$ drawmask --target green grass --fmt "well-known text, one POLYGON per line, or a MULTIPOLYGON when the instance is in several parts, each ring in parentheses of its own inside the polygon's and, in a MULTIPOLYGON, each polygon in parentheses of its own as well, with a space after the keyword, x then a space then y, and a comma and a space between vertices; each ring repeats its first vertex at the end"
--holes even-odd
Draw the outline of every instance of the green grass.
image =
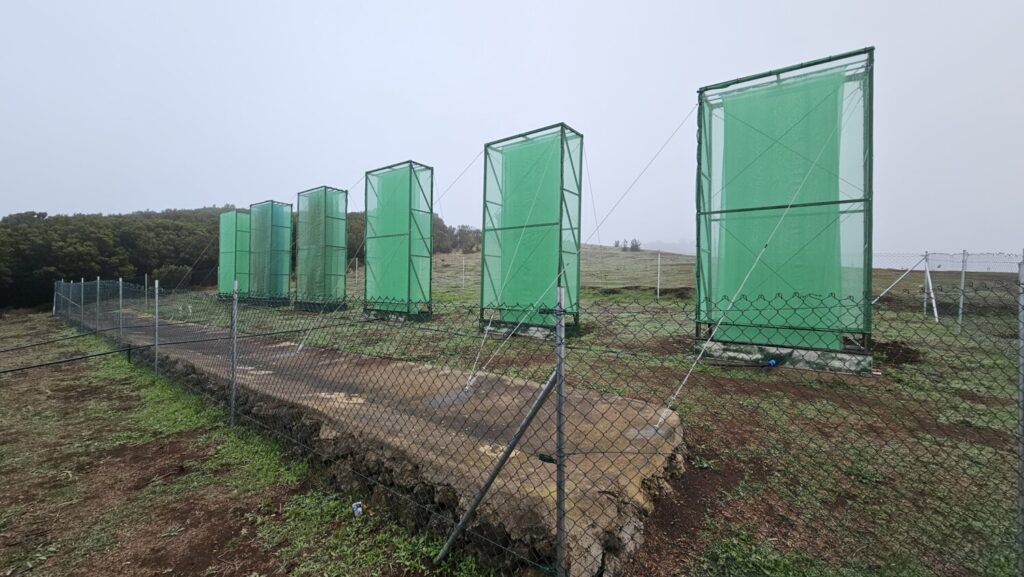
MULTIPOLYGON (((754 559, 764 555, 773 571, 832 556, 851 560, 835 571, 897 570, 891 575, 918 575, 923 566, 938 574, 1011 575, 1012 542, 1004 537, 1014 521, 1015 450, 999 441, 1016 435, 1016 340, 1013 292, 979 285, 967 294, 968 312, 962 326, 948 313, 959 275, 935 273, 943 314, 940 324, 920 311, 920 274, 914 273, 874 310, 874 338, 878 344, 901 343, 920 353, 920 360, 903 364, 875 355, 882 376, 841 376, 818 372, 699 365, 676 403, 686 441, 709 446, 717 456, 705 459, 716 470, 730 464, 768 463, 769 476, 743 480, 741 489, 728 494, 730 512, 764 540, 740 539, 730 546, 754 559), (815 533, 818 539, 785 540, 788 523, 815 533), (758 506, 764 498, 772 498, 781 519, 759 515, 758 506), (745 437, 736 433, 745 424, 753 433, 745 437), (884 558, 904 559, 887 565, 884 558)), ((571 339, 566 366, 571 387, 662 403, 693 363, 693 300, 676 294, 654 301, 654 252, 631 253, 587 246, 583 252, 583 334, 571 339)), ((435 319, 421 323, 364 323, 356 300, 352 310, 318 316, 285 309, 243 309, 239 325, 247 332, 296 330, 278 338, 326 348, 463 369, 484 367, 490 372, 542 381, 552 366, 551 341, 528 339, 481 339, 478 331, 479 255, 436 255, 434 270, 435 319)), ((207 292, 167 297, 161 317, 228 326, 227 307, 207 292)), ((692 258, 663 255, 663 287, 685 287, 692 284, 692 258)), ((726 528, 708 524, 705 533, 709 543, 733 539, 726 528)), ((902 271, 879 270, 874 280, 876 294, 902 271)), ((969 280, 1011 282, 1012 276, 977 273, 969 280)), ((361 279, 350 275, 349 296, 361 295, 361 279)))
POLYGON ((329 574, 379 576, 405 572, 413 572, 427 575, 446 574, 462 577, 488 574, 477 567, 471 558, 463 557, 450 560, 441 568, 430 568, 426 562, 441 548, 442 541, 420 535, 411 537, 402 531, 375 516, 368 510, 364 515, 356 517, 351 509, 352 497, 320 493, 294 496, 286 502, 281 514, 255 517, 258 527, 257 537, 262 546, 277 550, 283 559, 297 561, 297 566, 292 575, 322 575, 329 574))
MULTIPOLYGON (((61 574, 74 567, 101 567, 105 558, 117 558, 116 550, 131 548, 139 535, 153 535, 156 540, 180 539, 195 527, 165 516, 183 503, 217 503, 209 500, 228 491, 228 504, 220 513, 228 523, 233 518, 256 520, 258 550, 282 563, 293 563, 297 574, 393 575, 413 573, 444 576, 487 575, 468 558, 457 554, 443 568, 429 569, 425 562, 441 548, 437 540, 409 534, 391 522, 385 513, 355 519, 348 505, 360 495, 339 497, 307 462, 287 457, 285 447, 257 430, 228 427, 224 410, 166 380, 128 363, 118 355, 75 364, 71 373, 59 367, 9 375, 0 379, 8 400, 0 406, 0 430, 13 435, 3 443, 5 488, 25 483, 45 483, 24 502, 22 493, 0 493, 0 531, 16 537, 14 546, 0 546, 0 575, 61 574), (128 491, 116 484, 105 489, 118 495, 108 506, 92 512, 77 507, 105 492, 90 484, 89 478, 115 454, 143 454, 173 443, 184 443, 192 456, 181 462, 185 474, 164 478, 159 476, 128 491), (87 516, 71 527, 52 521, 68 510, 81 510, 87 516)), ((86 337, 61 345, 59 355, 107 346, 100 340, 86 337)), ((237 541, 231 541, 218 554, 231 559, 237 541)), ((55 323, 42 314, 32 319, 58 330, 55 323)), ((16 328, 0 326, 0 339, 16 328)), ((39 356, 37 350, 27 349, 23 357, 39 356)), ((109 567, 100 572, 117 573, 120 567, 109 567)))
POLYGON ((699 560, 698 574, 713 577, 727 575, 735 577, 803 577, 809 575, 824 577, 932 577, 933 574, 908 560, 897 558, 884 565, 853 564, 835 568, 824 560, 796 552, 782 552, 772 543, 756 537, 748 528, 729 527, 728 536, 714 541, 705 549, 699 560))

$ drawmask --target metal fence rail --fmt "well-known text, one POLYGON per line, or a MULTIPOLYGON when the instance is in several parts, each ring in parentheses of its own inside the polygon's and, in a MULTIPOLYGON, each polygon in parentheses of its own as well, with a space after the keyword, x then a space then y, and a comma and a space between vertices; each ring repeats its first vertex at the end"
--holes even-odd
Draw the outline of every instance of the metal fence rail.
MULTIPOLYGON (((330 462, 337 483, 360 487, 382 502, 398 503, 394 513, 409 527, 448 537, 462 517, 467 533, 452 543, 503 569, 530 566, 568 575, 636 575, 769 573, 762 565, 745 565, 740 550, 759 563, 783 563, 805 574, 1015 575, 1022 550, 1021 473, 1024 305, 1019 274, 996 273, 964 282, 933 278, 925 311, 920 286, 928 280, 918 268, 873 304, 872 371, 807 370, 779 352, 744 362, 709 356, 697 364, 694 307, 687 295, 584 294, 578 336, 539 338, 479 332, 479 310, 473 305, 435 302, 431 320, 365 319, 360 303, 312 313, 219 298, 212 292, 168 292, 117 281, 56 283, 54 313, 84 331, 94 331, 132 347, 134 358, 232 408, 232 418, 269 428, 330 462)), ((760 310, 766 332, 781 319, 841 317, 843 307, 862 311, 863 302, 829 302, 814 298, 760 310)))

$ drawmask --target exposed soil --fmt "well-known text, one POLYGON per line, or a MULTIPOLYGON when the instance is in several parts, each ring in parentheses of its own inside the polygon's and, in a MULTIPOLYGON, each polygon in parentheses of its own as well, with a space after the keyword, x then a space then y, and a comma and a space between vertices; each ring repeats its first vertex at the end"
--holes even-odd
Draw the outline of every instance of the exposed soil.
POLYGON ((903 396, 881 390, 878 396, 872 396, 844 389, 824 387, 809 387, 778 378, 755 381, 719 377, 701 380, 701 384, 723 392, 760 397, 782 392, 787 398, 806 402, 825 401, 863 416, 849 425, 852 427, 881 428, 877 432, 890 441, 893 437, 923 434, 958 441, 977 443, 996 448, 1007 448, 1014 440, 1009 432, 966 422, 959 423, 941 422, 936 419, 934 408, 930 402, 903 396))
MULTIPOLYGON (((90 403, 100 402, 114 410, 131 411, 139 405, 138 395, 115 391, 105 383, 86 378, 86 364, 74 363, 7 375, 2 379, 7 410, 0 414, 0 453, 12 457, 35 455, 29 466, 0 466, 0 575, 22 575, 30 566, 51 575, 284 575, 288 570, 254 543, 255 528, 246 513, 258 508, 278 508, 293 488, 280 486, 242 497, 216 485, 188 492, 185 497, 154 499, 152 489, 192 473, 213 449, 200 438, 202 430, 176 434, 143 443, 122 445, 110 449, 96 448, 98 443, 106 443, 117 427, 92 422, 84 411, 90 403), (19 418, 41 414, 58 415, 62 426, 51 434, 27 434, 19 418)), ((32 337, 42 341, 53 335, 53 327, 34 318, 37 326, 32 337)), ((20 330, 7 325, 4 332, 20 330)))
POLYGON ((153 511, 150 520, 139 528, 121 531, 116 537, 119 544, 110 550, 92 555, 72 571, 73 575, 117 574, 122 575, 238 575, 287 575, 287 568, 252 542, 256 531, 255 521, 246 518, 245 513, 258 507, 275 508, 286 495, 281 491, 256 497, 240 498, 221 488, 213 487, 194 498, 170 503, 153 511))
POLYGON ((702 537, 707 518, 720 518, 725 506, 724 497, 746 479, 752 482, 763 480, 768 471, 762 464, 755 462, 740 462, 734 459, 722 459, 718 453, 709 448, 692 449, 688 465, 684 473, 669 480, 670 490, 655 500, 653 513, 645 520, 644 542, 626 565, 625 575, 629 577, 674 577, 697 562, 706 543, 702 537))
POLYGON ((899 341, 884 342, 876 341, 873 346, 874 353, 882 363, 898 366, 908 364, 917 364, 923 362, 924 356, 922 352, 906 343, 899 341))
MULTIPOLYGON (((599 288, 592 289, 598 294, 603 295, 614 295, 636 293, 648 293, 652 295, 656 294, 656 287, 633 285, 628 286, 599 288)), ((674 287, 672 288, 662 288, 660 292, 661 298, 675 298, 683 300, 688 300, 692 298, 694 294, 694 287, 674 287)))
POLYGON ((972 391, 959 389, 954 391, 957 396, 967 401, 984 405, 990 407, 1006 407, 1016 405, 1013 399, 982 394, 972 391))

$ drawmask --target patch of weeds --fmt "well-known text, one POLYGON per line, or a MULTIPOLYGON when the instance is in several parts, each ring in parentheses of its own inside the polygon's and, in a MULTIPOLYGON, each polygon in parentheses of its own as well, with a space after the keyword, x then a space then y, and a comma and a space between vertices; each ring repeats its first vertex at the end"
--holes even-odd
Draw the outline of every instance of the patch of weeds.
POLYGON ((153 384, 138 391, 142 401, 141 408, 127 417, 131 424, 127 430, 115 436, 121 444, 145 442, 154 438, 193 430, 211 428, 221 425, 224 419, 224 412, 221 408, 209 404, 199 397, 182 389, 163 378, 157 378, 153 384))
POLYGON ((172 537, 176 536, 180 534, 185 530, 184 526, 176 526, 170 527, 159 534, 159 537, 172 537))
POLYGON ((479 568, 471 557, 455 555, 440 568, 429 568, 429 561, 440 549, 441 541, 422 534, 411 535, 382 519, 368 514, 358 517, 353 516, 350 498, 317 492, 290 497, 280 516, 257 516, 258 529, 257 538, 263 548, 277 556, 297 563, 292 575, 328 575, 373 576, 397 574, 476 576, 489 574, 479 568))
POLYGON ((281 517, 259 517, 255 519, 259 525, 258 536, 262 544, 269 549, 275 549, 277 553, 290 558, 294 558, 307 549, 320 542, 329 532, 336 520, 345 514, 352 514, 347 501, 334 495, 318 493, 310 493, 290 498, 286 504, 281 517))
POLYGON ((308 465, 304 462, 283 463, 283 451, 279 443, 274 440, 247 429, 227 429, 221 428, 206 436, 203 441, 211 442, 216 448, 213 456, 202 462, 200 470, 214 474, 219 474, 220 480, 237 490, 245 492, 255 491, 278 484, 295 484, 308 474, 308 465))
POLYGON ((882 483, 884 479, 881 473, 871 467, 866 466, 860 463, 854 463, 845 469, 846 474, 859 483, 870 486, 876 486, 882 483))
POLYGON ((4 531, 10 526, 13 516, 13 512, 7 509, 0 509, 0 532, 4 531))
POLYGON ((732 535, 711 544, 700 557, 699 563, 702 574, 710 576, 728 575, 743 576, 784 577, 801 577, 814 573, 811 569, 814 564, 809 557, 799 554, 778 552, 770 543, 760 540, 749 531, 739 530, 732 535))
POLYGON ((75 554, 83 558, 91 554, 108 549, 117 543, 112 533, 106 530, 100 530, 93 527, 82 540, 75 544, 75 554))
POLYGON ((9 566, 5 576, 32 572, 32 571, 45 563, 51 557, 57 554, 60 550, 60 546, 55 543, 46 543, 41 545, 19 558, 17 558, 9 566))
POLYGON ((781 552, 770 542, 758 538, 748 529, 734 528, 729 536, 710 544, 699 559, 700 574, 710 577, 724 575, 740 577, 750 576, 767 577, 802 577, 808 575, 823 577, 934 577, 934 574, 910 559, 889 558, 884 566, 853 561, 843 566, 834 566, 822 560, 801 552, 781 552))
POLYGON ((694 455, 690 457, 691 464, 697 469, 706 470, 714 468, 716 460, 709 460, 700 455, 694 455))

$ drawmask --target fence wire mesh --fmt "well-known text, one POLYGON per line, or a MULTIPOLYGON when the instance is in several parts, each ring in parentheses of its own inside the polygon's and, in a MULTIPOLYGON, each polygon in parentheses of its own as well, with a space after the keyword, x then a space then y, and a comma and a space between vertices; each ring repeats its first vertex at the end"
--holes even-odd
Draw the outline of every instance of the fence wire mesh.
MULTIPOLYGON (((569 337, 566 352, 566 538, 568 575, 771 574, 786 566, 803 575, 1016 575, 1021 548, 1018 515, 1021 434, 1020 287, 1016 275, 993 273, 947 282, 933 269, 934 309, 922 310, 922 276, 908 276, 873 304, 873 361, 810 371, 781 354, 739 361, 707 356, 682 383, 701 346, 691 295, 584 291, 578 335, 569 337)), ((476 304, 436 303, 430 320, 366 319, 360 302, 349 300, 348 307, 303 311, 242 300, 237 308, 236 412, 241 422, 266 428, 315 455, 340 485, 366 492, 410 530, 446 535, 479 489, 555 367, 553 339, 480 333, 476 304)), ((171 291, 160 294, 158 314, 152 288, 114 281, 57 283, 54 311, 72 325, 108 336, 140 363, 152 363, 155 315, 160 317, 160 372, 220 403, 229 403, 231 383, 231 302, 212 292, 171 291)), ((556 571, 556 459, 554 402, 549 398, 499 474, 459 546, 502 570, 556 571)), ((797 314, 827 320, 864 306, 853 299, 816 299, 760 308, 766 320, 797 314)), ((876 295, 892 281, 876 278, 876 295)))

